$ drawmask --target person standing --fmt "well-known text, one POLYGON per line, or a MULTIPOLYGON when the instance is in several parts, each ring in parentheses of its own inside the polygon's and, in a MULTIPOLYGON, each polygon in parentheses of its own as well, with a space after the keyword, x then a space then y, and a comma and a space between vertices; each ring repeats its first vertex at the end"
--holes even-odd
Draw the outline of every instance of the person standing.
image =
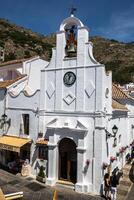
POLYGON ((111 199, 110 196, 110 178, 109 173, 106 173, 104 177, 104 186, 105 198, 108 199, 106 200, 111 199))
POLYGON ((111 189, 111 200, 116 200, 117 194, 117 186, 119 183, 117 177, 115 173, 113 173, 110 179, 111 189))

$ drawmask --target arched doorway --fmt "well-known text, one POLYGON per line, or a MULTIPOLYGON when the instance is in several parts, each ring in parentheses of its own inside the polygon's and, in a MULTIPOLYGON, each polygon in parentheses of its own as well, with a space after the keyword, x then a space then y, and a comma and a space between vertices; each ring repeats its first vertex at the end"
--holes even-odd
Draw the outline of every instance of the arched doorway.
POLYGON ((73 140, 72 140, 68 138, 65 138, 61 140, 59 144, 59 179, 62 180, 66 180, 70 181, 74 183, 76 183, 77 167, 77 156, 76 145, 73 140))

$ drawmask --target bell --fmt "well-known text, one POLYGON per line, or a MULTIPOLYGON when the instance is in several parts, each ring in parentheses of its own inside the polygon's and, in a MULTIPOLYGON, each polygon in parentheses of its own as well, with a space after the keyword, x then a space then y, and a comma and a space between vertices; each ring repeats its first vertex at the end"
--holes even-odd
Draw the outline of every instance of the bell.
POLYGON ((75 47, 73 43, 71 43, 68 48, 67 51, 69 53, 75 53, 76 52, 75 47))

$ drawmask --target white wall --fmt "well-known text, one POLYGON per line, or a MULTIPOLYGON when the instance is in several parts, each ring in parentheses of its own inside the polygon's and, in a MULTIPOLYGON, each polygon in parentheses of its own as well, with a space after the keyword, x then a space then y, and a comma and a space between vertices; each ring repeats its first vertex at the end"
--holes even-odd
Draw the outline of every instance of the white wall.
POLYGON ((17 97, 13 97, 9 95, 8 96, 8 100, 7 111, 8 115, 11 119, 11 126, 8 132, 9 134, 18 135, 19 135, 20 127, 21 122, 22 124, 21 118, 22 114, 29 114, 30 116, 30 138, 34 140, 37 138, 38 128, 38 113, 36 113, 37 109, 39 105, 39 92, 36 92, 35 95, 34 95, 30 97, 25 96, 23 92, 21 92, 17 97))
POLYGON ((27 85, 30 87, 33 92, 34 92, 39 89, 40 89, 40 79, 41 75, 40 77, 41 70, 45 68, 48 64, 48 62, 44 60, 37 58, 30 60, 23 63, 23 73, 28 75, 29 78, 28 79, 27 85))
MULTIPOLYGON (((0 89, 0 118, 1 120, 1 116, 4 114, 5 108, 5 100, 6 90, 4 89, 0 89)), ((4 128, 0 129, 0 134, 3 134, 3 129, 4 128)))

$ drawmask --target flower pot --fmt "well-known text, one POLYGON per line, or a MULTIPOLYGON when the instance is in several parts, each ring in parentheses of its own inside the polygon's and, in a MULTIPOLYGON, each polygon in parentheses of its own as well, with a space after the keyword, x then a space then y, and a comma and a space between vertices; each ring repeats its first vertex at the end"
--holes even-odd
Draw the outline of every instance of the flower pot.
POLYGON ((113 156, 110 157, 110 162, 113 163, 116 159, 117 161, 117 158, 113 156))
POLYGON ((46 182, 46 178, 44 177, 38 176, 37 174, 36 179, 38 181, 44 183, 46 182))
POLYGON ((116 157, 119 157, 120 153, 118 152, 116 152, 116 157))

